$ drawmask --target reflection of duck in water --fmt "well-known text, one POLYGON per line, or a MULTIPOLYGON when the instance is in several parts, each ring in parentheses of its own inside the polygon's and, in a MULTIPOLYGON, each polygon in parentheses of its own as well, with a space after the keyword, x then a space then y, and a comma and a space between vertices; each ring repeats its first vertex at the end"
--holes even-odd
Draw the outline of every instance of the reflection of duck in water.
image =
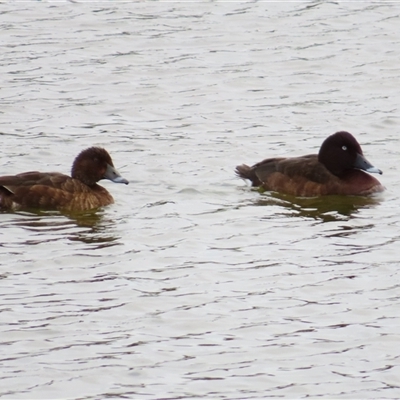
POLYGON ((244 164, 236 167, 236 172, 239 177, 250 180, 253 186, 259 186, 266 190, 302 197, 311 197, 325 195, 367 195, 385 190, 380 182, 366 172, 383 174, 382 172, 367 161, 358 142, 350 133, 341 131, 329 136, 323 143, 318 154, 289 158, 272 158, 266 159, 250 167, 244 164))
POLYGON ((0 210, 15 210, 28 209, 74 211, 81 211, 93 209, 111 204, 115 201, 109 192, 97 183, 100 179, 108 179, 114 182, 128 184, 127 180, 123 178, 114 167, 111 157, 106 150, 98 147, 91 147, 81 152, 76 158, 72 166, 71 177, 60 173, 44 173, 35 171, 23 173, 17 175, 0 177, 0 210))
POLYGON ((280 207, 274 210, 274 214, 280 214, 289 217, 298 217, 311 218, 316 220, 329 221, 347 220, 353 217, 362 210, 375 207, 381 203, 382 199, 380 196, 349 196, 331 195, 316 197, 299 197, 273 192, 263 196, 258 196, 251 201, 252 205, 263 207, 266 206, 276 206, 280 207))

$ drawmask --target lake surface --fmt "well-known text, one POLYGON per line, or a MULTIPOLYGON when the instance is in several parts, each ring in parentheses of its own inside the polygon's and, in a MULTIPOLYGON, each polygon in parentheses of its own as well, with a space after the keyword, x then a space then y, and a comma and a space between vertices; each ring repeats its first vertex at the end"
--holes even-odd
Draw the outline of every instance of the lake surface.
POLYGON ((89 399, 112 398, 153 399, 248 399, 275 398, 400 399, 400 315, 399 197, 400 7, 397 3, 347 2, 221 2, 49 3, 32 1, 1 4, 0 109, 0 175, 35 170, 69 172, 73 159, 83 149, 92 145, 105 146, 130 186, 102 183, 113 194, 116 204, 84 215, 0 213, 0 397, 8 399, 89 399), (388 190, 374 197, 334 197, 303 199, 254 191, 234 174, 236 164, 257 162, 267 157, 316 153, 327 135, 345 129, 356 135, 368 159, 384 173, 379 178, 388 190))

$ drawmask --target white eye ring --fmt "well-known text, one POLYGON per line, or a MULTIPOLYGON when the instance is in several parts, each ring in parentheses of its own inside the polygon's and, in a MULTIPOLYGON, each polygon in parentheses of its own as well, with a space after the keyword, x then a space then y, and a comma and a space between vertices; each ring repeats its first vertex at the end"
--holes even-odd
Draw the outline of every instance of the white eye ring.
POLYGON ((343 145, 342 148, 342 150, 346 151, 347 150, 347 146, 343 145))

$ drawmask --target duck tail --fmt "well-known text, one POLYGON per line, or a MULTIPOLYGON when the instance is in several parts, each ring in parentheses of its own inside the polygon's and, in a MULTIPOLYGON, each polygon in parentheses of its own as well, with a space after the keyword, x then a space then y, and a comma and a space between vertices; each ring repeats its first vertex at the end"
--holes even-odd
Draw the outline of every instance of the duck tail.
POLYGON ((251 181, 253 187, 254 186, 259 186, 262 184, 261 183, 255 172, 255 169, 247 165, 243 164, 236 167, 235 172, 237 176, 243 179, 247 179, 251 181))

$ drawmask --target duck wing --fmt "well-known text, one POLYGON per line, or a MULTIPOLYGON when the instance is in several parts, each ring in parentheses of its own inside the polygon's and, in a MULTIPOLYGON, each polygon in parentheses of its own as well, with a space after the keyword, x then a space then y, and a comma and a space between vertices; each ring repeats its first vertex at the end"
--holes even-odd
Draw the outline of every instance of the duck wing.
POLYGON ((253 166, 256 175, 260 181, 264 183, 269 181, 271 178, 278 177, 297 181, 302 180, 310 181, 315 183, 322 184, 329 182, 332 178, 332 174, 318 161, 318 156, 313 154, 299 157, 287 158, 279 158, 267 159, 253 166))

